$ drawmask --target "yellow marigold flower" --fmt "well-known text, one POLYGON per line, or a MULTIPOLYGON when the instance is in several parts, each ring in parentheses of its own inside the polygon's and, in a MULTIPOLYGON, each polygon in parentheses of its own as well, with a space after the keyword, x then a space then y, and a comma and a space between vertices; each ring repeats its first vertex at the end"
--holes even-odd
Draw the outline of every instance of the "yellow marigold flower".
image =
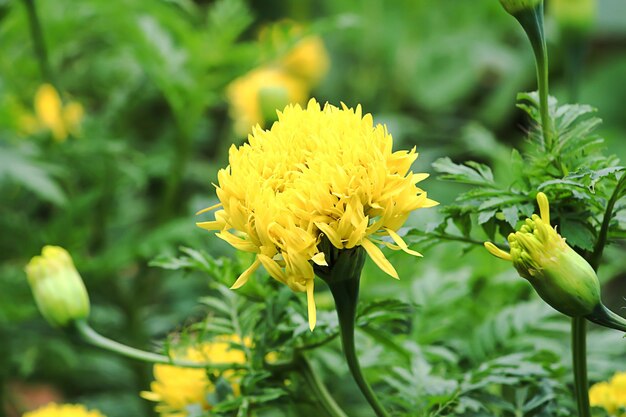
POLYGON ((617 416, 622 417, 626 416, 626 412, 622 412, 626 409, 626 372, 621 372, 614 375, 609 382, 600 382, 593 385, 589 391, 590 405, 593 406, 604 408, 610 416, 617 416))
POLYGON ((89 411, 84 405, 62 404, 62 405, 51 403, 36 410, 25 413, 22 417, 106 417, 98 411, 94 410, 89 411))
POLYGON ((262 127, 276 118, 276 109, 282 108, 291 103, 304 103, 308 97, 308 88, 303 82, 279 68, 258 68, 235 80, 230 84, 227 90, 227 95, 230 106, 230 111, 235 122, 235 132, 240 135, 246 135, 252 127, 258 124, 262 127))
POLYGON ((310 86, 315 86, 327 73, 330 65, 330 61, 322 39, 317 36, 309 36, 301 39, 295 45, 281 60, 281 65, 289 73, 298 77, 303 80, 310 86))
MULTIPOLYGON (((159 403, 154 409, 163 417, 186 417, 190 409, 205 410, 210 410, 212 406, 208 399, 210 394, 216 392, 216 386, 209 377, 208 371, 204 369, 183 368, 170 365, 156 364, 153 369, 155 381, 151 383, 151 391, 143 391, 140 395, 145 399, 159 403)), ((232 347, 231 343, 241 343, 241 339, 236 336, 224 336, 198 346, 190 347, 183 354, 184 359, 200 362, 219 364, 227 363, 244 364, 246 360, 245 354, 242 350, 232 347)), ((233 395, 239 395, 240 391, 238 378, 234 371, 225 371, 220 375, 230 384, 233 395)), ((250 339, 244 339, 244 345, 250 345, 250 339)))
POLYGON ((70 102, 64 105, 56 89, 51 84, 42 84, 36 92, 34 106, 37 117, 42 127, 50 130, 55 140, 61 142, 65 141, 70 134, 78 135, 80 124, 84 114, 84 108, 78 103, 74 102, 70 102))
POLYGON ((413 210, 436 205, 416 184, 429 175, 411 172, 411 166, 417 157, 416 151, 393 151, 393 139, 383 124, 374 126, 371 114, 363 115, 360 105, 354 110, 344 105, 340 108, 327 104, 323 108, 312 98, 305 109, 298 105, 287 106, 271 129, 254 128, 245 145, 230 148, 229 166, 218 173, 217 195, 221 203, 202 212, 221 207, 215 214, 215 220, 198 223, 201 228, 218 231, 217 235, 237 249, 256 254, 255 262, 237 279, 232 288, 243 286, 261 264, 272 277, 296 291, 306 291, 309 308, 309 323, 312 330, 316 320, 314 297, 314 265, 328 265, 320 242, 327 241, 338 249, 349 249, 361 246, 381 269, 397 279, 397 272, 378 247, 378 243, 416 255, 396 232, 404 223, 413 210), (381 236, 388 236, 395 244, 379 241, 381 236))
POLYGON ((45 246, 42 250, 42 255, 33 257, 25 268, 28 280, 38 307, 45 319, 53 326, 65 326, 75 320, 87 318, 90 309, 89 298, 83 282, 73 263, 72 258, 66 250, 57 246, 45 246))
POLYGON ((510 247, 510 253, 506 253, 490 242, 485 243, 486 249, 494 255, 505 260, 512 261, 513 265, 521 276, 529 281, 544 300, 554 308, 564 314, 574 317, 590 315, 600 303, 600 285, 594 270, 585 260, 572 249, 550 224, 549 205, 548 199, 544 193, 538 192, 537 199, 541 216, 535 214, 525 222, 518 232, 509 234, 508 239, 510 247))

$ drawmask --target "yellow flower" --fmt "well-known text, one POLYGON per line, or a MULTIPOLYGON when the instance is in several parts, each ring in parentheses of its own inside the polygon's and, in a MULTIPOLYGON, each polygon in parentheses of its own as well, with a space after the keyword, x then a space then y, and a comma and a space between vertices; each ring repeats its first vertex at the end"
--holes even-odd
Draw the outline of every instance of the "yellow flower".
POLYGON ((614 375, 609 382, 600 382, 593 385, 589 391, 590 405, 604 408, 610 416, 626 417, 626 412, 623 412, 626 407, 626 372, 621 372, 614 375))
POLYGON ((309 323, 312 330, 316 320, 314 297, 314 265, 328 265, 320 242, 327 241, 338 249, 349 249, 361 246, 381 269, 397 279, 397 272, 378 247, 378 243, 416 255, 396 232, 404 223, 413 210, 436 205, 416 184, 426 178, 428 174, 412 173, 411 166, 417 157, 416 151, 392 151, 393 141, 385 126, 374 124, 370 113, 363 116, 360 105, 354 110, 343 105, 341 109, 328 104, 323 108, 312 98, 305 109, 297 105, 289 105, 279 116, 279 120, 268 130, 254 128, 245 145, 230 148, 229 166, 218 173, 217 195, 221 203, 199 213, 222 207, 215 214, 215 220, 198 223, 201 228, 218 231, 217 235, 237 249, 256 254, 255 262, 237 279, 232 288, 243 286, 261 264, 272 277, 296 291, 306 291, 309 309, 309 323), (387 235, 395 244, 378 240, 387 235))
MULTIPOLYGON (((203 369, 183 368, 170 365, 156 364, 153 369, 155 381, 151 383, 151 391, 144 391, 140 393, 142 398, 159 403, 154 409, 161 415, 167 417, 187 417, 189 409, 210 410, 212 406, 209 402, 209 395, 216 391, 216 387, 209 377, 208 371, 203 369)), ((232 347, 232 343, 241 343, 241 339, 236 336, 221 336, 210 342, 204 343, 198 346, 188 348, 182 357, 186 359, 198 362, 205 362, 217 364, 231 363, 242 364, 246 362, 245 354, 242 350, 232 347)), ((229 370, 220 374, 230 384, 233 395, 240 395, 239 381, 235 371, 229 370)), ((250 339, 244 339, 244 345, 250 345, 250 339)))
POLYGON ((266 123, 275 119, 276 109, 291 103, 304 103, 309 94, 307 86, 300 80, 290 75, 281 68, 258 68, 235 80, 228 86, 227 93, 231 114, 235 122, 235 130, 238 135, 246 135, 254 125, 265 127, 266 123))
POLYGON ((598 279, 595 272, 589 264, 569 246, 550 224, 549 205, 548 199, 544 193, 538 192, 537 199, 541 216, 534 215, 524 223, 518 232, 509 234, 508 239, 510 247, 510 253, 506 253, 490 242, 485 242, 486 249, 495 256, 505 260, 512 261, 513 265, 521 276, 529 281, 544 300, 554 308, 562 313, 573 317, 590 315, 600 303, 600 288, 598 279))
POLYGON ((287 53, 281 60, 281 66, 289 73, 302 79, 310 86, 316 86, 328 71, 330 63, 328 55, 321 38, 317 36, 309 36, 303 38, 296 43, 292 50, 287 53))
POLYGON ((65 326, 74 320, 87 318, 90 308, 88 295, 83 282, 73 263, 72 258, 66 250, 57 246, 45 246, 42 250, 42 255, 33 257, 25 268, 28 280, 38 307, 45 319, 53 326, 65 326))
POLYGON ((106 417, 97 410, 88 411, 86 407, 82 405, 65 404, 61 405, 50 403, 45 406, 33 411, 23 414, 23 417, 106 417))
POLYGON ((56 89, 51 84, 42 84, 36 92, 34 104, 36 115, 42 128, 50 130, 55 140, 59 142, 65 141, 70 134, 77 135, 79 134, 80 123, 84 114, 84 110, 81 104, 74 102, 70 102, 64 105, 56 89))
POLYGON ((551 0, 549 4, 550 10, 558 23, 562 28, 567 29, 585 30, 590 28, 594 22, 597 10, 597 0, 551 0))

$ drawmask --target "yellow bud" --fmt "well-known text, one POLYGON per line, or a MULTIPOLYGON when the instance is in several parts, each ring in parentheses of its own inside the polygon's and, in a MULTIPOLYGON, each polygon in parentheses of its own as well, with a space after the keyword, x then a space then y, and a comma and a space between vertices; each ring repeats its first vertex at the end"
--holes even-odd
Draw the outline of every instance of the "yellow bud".
POLYGON ((33 257, 25 269, 30 286, 37 305, 44 318, 53 326, 65 326, 74 320, 88 318, 90 306, 88 295, 83 282, 68 252, 63 248, 56 246, 45 246, 42 250, 42 255, 33 257))
POLYGON ((522 11, 531 10, 537 6, 537 5, 541 4, 542 0, 499 0, 505 10, 512 15, 514 15, 522 11))

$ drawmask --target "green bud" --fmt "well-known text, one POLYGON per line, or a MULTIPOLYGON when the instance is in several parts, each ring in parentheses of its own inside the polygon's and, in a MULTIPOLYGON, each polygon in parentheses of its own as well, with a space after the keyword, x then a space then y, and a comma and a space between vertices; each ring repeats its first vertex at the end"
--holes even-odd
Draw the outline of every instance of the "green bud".
POLYGON ((499 0, 505 10, 511 15, 515 15, 520 12, 527 10, 531 10, 538 6, 538 5, 542 3, 542 0, 499 0))
POLYGON ((32 292, 40 312, 51 325, 62 327, 66 326, 75 320, 88 318, 90 306, 88 295, 83 282, 73 263, 70 254, 64 249, 57 246, 45 246, 42 250, 42 255, 33 257, 25 269, 32 292))
POLYGON ((513 265, 521 276, 529 281, 543 300, 560 312, 572 317, 585 317, 591 314, 600 303, 600 285, 595 272, 585 259, 575 252, 556 231, 550 224, 549 211, 549 203, 544 193, 538 193, 537 198, 539 205, 541 216, 534 215, 524 223, 518 231, 509 235, 510 253, 506 253, 489 242, 485 243, 486 248, 494 255, 506 260, 512 261, 513 265))

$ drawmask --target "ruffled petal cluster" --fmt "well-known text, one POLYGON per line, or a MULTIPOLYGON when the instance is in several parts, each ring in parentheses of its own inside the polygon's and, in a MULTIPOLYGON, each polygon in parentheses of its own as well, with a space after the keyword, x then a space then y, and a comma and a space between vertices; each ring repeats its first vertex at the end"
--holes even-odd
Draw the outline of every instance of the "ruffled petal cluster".
POLYGON ((221 203, 204 211, 220 208, 215 214, 215 220, 198 223, 204 229, 218 231, 217 235, 237 249, 256 254, 255 261, 236 281, 232 288, 241 287, 261 264, 271 276, 296 291, 307 291, 310 327, 315 325, 315 312, 313 296, 314 280, 314 265, 328 265, 319 243, 323 237, 339 250, 362 246, 381 269, 397 279, 397 272, 378 247, 378 243, 416 255, 396 232, 404 223, 413 210, 436 205, 417 184, 429 175, 410 171, 417 156, 415 149, 408 151, 394 151, 392 138, 384 125, 374 125, 371 114, 363 115, 361 108, 351 109, 344 105, 340 108, 327 104, 322 108, 313 98, 305 109, 298 105, 287 106, 271 129, 254 128, 245 145, 230 148, 229 166, 218 173, 217 195, 221 203), (386 235, 392 242, 379 240, 386 235))
MULTIPOLYGON (((158 403, 155 409, 162 417, 186 417, 191 409, 201 410, 210 410, 212 406, 209 402, 209 395, 214 392, 216 388, 205 369, 184 368, 171 365, 155 364, 153 370, 155 380, 150 384, 151 391, 144 391, 140 393, 143 398, 158 403)), ((180 357, 191 361, 221 364, 228 363, 243 364, 247 361, 243 351, 232 347, 232 343, 241 344, 241 338, 234 336, 224 336, 195 347, 189 347, 180 357)), ((239 380, 233 371, 226 371, 220 375, 229 382, 234 395, 239 395, 239 380)), ((245 344, 250 344, 250 340, 245 340, 245 344)))
POLYGON ((25 413, 22 417, 106 417, 98 411, 94 410, 89 411, 85 406, 77 404, 62 404, 50 403, 36 410, 25 413))

